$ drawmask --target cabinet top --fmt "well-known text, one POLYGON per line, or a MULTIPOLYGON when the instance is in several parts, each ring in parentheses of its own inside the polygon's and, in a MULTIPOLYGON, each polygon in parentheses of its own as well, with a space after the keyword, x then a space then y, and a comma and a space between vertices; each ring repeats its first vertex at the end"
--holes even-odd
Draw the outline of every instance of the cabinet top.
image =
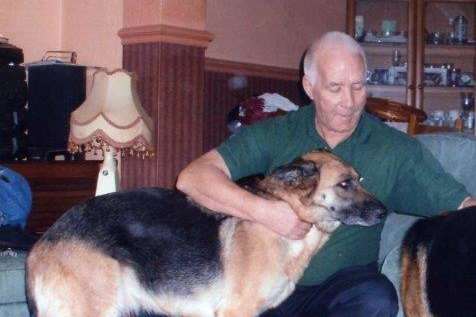
POLYGON ((426 2, 432 2, 451 3, 476 3, 476 0, 423 0, 426 2))
MULTIPOLYGON (((472 3, 476 4, 476 0, 418 0, 416 1, 421 1, 429 3, 472 3)), ((351 2, 355 3, 356 2, 369 2, 382 1, 380 0, 346 0, 349 2, 347 3, 351 2)), ((392 3, 399 2, 409 2, 414 0, 386 0, 383 2, 394 2, 392 3)))

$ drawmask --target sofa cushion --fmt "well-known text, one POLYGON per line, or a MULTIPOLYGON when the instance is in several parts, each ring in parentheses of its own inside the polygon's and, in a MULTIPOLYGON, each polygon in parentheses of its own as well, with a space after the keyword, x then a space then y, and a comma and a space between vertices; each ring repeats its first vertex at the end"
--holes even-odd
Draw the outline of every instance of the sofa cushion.
POLYGON ((21 303, 26 301, 24 279, 25 281, 25 272, 24 268, 25 264, 26 253, 22 251, 16 251, 11 249, 8 249, 0 251, 0 305, 7 304, 21 303))
POLYGON ((17 317, 30 317, 30 315, 26 303, 11 303, 9 304, 0 304, 0 316, 17 317))

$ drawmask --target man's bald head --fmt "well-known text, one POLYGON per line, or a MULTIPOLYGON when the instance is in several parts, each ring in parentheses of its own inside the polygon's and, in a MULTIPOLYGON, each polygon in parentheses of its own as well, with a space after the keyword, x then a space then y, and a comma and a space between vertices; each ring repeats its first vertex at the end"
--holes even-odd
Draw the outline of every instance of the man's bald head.
POLYGON ((319 57, 327 53, 338 52, 342 52, 343 49, 351 55, 357 55, 361 57, 363 62, 365 73, 367 70, 367 63, 365 54, 361 46, 350 36, 344 33, 336 31, 332 31, 324 34, 323 36, 315 40, 309 48, 308 48, 304 57, 304 74, 312 85, 317 81, 319 75, 317 71, 318 67, 319 57))

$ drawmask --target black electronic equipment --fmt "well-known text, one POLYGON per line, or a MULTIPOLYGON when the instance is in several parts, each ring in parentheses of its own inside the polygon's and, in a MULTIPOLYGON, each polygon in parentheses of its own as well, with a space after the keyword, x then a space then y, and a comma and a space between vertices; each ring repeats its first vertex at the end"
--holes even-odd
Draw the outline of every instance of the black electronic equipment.
POLYGON ((0 161, 19 160, 26 158, 27 152, 27 131, 26 120, 27 84, 25 80, 25 68, 19 64, 23 62, 23 51, 19 48, 7 43, 0 43, 0 161))
POLYGON ((85 99, 86 87, 86 66, 82 66, 68 63, 56 62, 41 62, 28 65, 28 104, 29 109, 27 119, 28 131, 28 144, 29 158, 41 160, 47 159, 52 153, 59 152, 65 152, 67 148, 70 115, 85 99))

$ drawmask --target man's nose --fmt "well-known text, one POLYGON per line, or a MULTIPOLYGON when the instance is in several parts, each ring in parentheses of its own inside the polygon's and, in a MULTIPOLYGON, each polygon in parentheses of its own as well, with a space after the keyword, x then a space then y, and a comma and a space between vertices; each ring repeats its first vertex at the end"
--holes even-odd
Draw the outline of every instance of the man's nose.
POLYGON ((342 105, 347 108, 353 108, 355 103, 355 99, 354 94, 351 88, 345 88, 347 89, 343 89, 342 98, 342 105))

